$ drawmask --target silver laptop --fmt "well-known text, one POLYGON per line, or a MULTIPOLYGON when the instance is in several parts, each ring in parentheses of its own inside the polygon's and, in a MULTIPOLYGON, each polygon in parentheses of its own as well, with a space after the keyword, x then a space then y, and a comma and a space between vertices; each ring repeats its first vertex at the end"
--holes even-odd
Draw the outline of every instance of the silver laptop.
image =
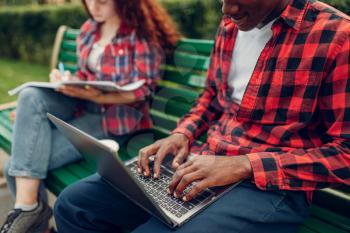
MULTIPOLYGON (((238 184, 221 187, 210 188, 201 193, 191 201, 185 202, 167 193, 168 186, 172 178, 174 172, 171 167, 171 158, 167 158, 162 165, 160 178, 156 179, 145 177, 137 173, 137 155, 134 159, 124 162, 118 157, 118 151, 107 146, 93 137, 76 128, 48 113, 47 116, 63 135, 65 135, 68 139, 84 157, 91 161, 92 157, 97 163, 97 172, 114 188, 136 204, 171 228, 175 228, 181 226, 197 214, 238 184)), ((183 192, 188 192, 189 187, 183 192)))

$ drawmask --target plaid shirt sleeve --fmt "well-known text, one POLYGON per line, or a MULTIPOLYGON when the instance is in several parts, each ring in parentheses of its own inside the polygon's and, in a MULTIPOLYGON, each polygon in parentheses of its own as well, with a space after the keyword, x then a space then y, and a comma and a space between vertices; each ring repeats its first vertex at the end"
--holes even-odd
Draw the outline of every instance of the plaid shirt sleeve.
MULTIPOLYGON (((192 107, 189 113, 187 114, 180 120, 176 129, 172 131, 172 134, 177 133, 181 133, 187 136, 190 144, 195 140, 203 133, 207 131, 211 123, 219 118, 222 114, 223 110, 219 103, 217 98, 218 90, 215 79, 216 79, 216 61, 218 58, 219 48, 216 43, 212 52, 205 88, 192 107)), ((219 29, 218 34, 223 33, 220 31, 224 28, 220 26, 219 29)))
POLYGON ((145 84, 140 88, 134 91, 134 94, 136 101, 141 101, 145 99, 149 96, 154 92, 156 86, 160 79, 160 67, 162 58, 157 48, 149 43, 143 39, 137 39, 135 47, 134 65, 132 75, 135 76, 130 79, 133 80, 145 80, 145 84))
POLYGON ((350 185, 350 90, 350 34, 345 39, 343 45, 340 46, 333 59, 331 68, 322 84, 317 106, 320 110, 327 134, 329 138, 328 142, 317 148, 301 149, 297 149, 287 152, 262 152, 252 153, 247 155, 251 163, 253 170, 254 180, 256 184, 260 189, 269 190, 277 189, 310 191, 323 188, 328 187, 334 184, 345 184, 350 185))

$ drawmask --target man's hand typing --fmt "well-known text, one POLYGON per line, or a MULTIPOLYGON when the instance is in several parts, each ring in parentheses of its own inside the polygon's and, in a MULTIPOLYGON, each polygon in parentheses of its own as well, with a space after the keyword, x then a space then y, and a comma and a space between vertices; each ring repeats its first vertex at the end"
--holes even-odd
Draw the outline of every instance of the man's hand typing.
POLYGON ((176 197, 181 197, 187 186, 193 183, 193 185, 189 192, 182 197, 183 201, 188 201, 207 188, 218 186, 222 186, 238 182, 244 179, 251 177, 252 173, 252 169, 249 161, 246 156, 234 156, 230 157, 226 156, 195 156, 195 157, 178 167, 174 175, 171 183, 169 187, 169 193, 173 194, 176 197))
POLYGON ((178 134, 173 134, 166 138, 157 141, 151 145, 148 146, 141 149, 139 153, 138 164, 138 172, 146 176, 150 175, 149 161, 149 157, 155 155, 154 164, 154 178, 158 178, 160 174, 160 167, 162 162, 167 155, 172 154, 174 157, 172 164, 173 168, 177 169, 176 168, 185 161, 189 154, 189 149, 188 140, 186 136, 182 134, 176 133, 178 134))

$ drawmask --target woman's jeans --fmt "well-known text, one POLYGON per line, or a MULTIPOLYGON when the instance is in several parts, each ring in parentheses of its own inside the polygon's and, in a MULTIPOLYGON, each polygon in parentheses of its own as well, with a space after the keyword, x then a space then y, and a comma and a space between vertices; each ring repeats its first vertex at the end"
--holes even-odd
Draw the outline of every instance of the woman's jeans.
MULTIPOLYGON (((99 139, 109 137, 103 132, 101 114, 98 106, 78 99, 68 97, 51 89, 28 87, 19 94, 16 117, 13 134, 11 157, 9 162, 5 166, 5 172, 7 180, 11 192, 15 197, 15 177, 29 177, 36 178, 41 180, 46 178, 48 171, 62 166, 68 163, 76 161, 82 158, 78 152, 73 146, 53 125, 46 116, 47 111, 52 114, 91 135, 99 139), (77 107, 83 104, 91 107, 86 110, 78 117, 76 117, 77 107)), ((47 199, 44 186, 42 181, 40 188, 40 197, 44 202, 47 199)))

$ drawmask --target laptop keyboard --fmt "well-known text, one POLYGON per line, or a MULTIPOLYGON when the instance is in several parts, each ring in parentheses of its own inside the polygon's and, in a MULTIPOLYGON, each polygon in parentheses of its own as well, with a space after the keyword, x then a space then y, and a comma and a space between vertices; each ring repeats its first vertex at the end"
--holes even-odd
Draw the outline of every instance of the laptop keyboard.
MULTIPOLYGON (((133 163, 128 166, 136 178, 144 187, 146 191, 154 200, 158 205, 167 210, 179 218, 207 199, 212 193, 206 190, 201 193, 196 197, 188 202, 184 202, 180 199, 174 197, 174 196, 167 193, 167 190, 172 179, 172 174, 166 170, 161 167, 161 174, 158 179, 154 179, 150 177, 146 177, 141 175, 137 172, 137 163, 133 163)), ((186 193, 191 189, 191 185, 186 188, 187 189, 183 192, 186 193)))

